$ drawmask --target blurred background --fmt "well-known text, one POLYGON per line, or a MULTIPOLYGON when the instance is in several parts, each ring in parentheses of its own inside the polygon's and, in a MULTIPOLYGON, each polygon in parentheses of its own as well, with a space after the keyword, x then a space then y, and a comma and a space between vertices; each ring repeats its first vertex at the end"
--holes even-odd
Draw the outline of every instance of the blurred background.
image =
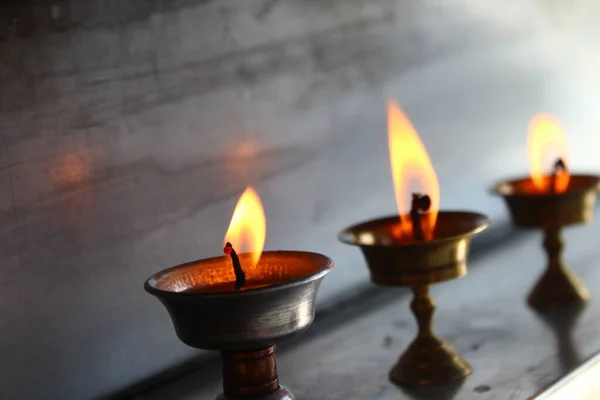
POLYGON ((218 254, 237 198, 250 183, 263 199, 267 220, 266 249, 301 249, 325 253, 335 260, 337 266, 321 287, 319 308, 360 291, 369 281, 359 250, 339 243, 335 237, 342 228, 360 220, 396 212, 387 148, 386 99, 395 98, 409 116, 428 150, 440 181, 442 209, 471 209, 489 214, 498 226, 507 220, 502 202, 487 191, 497 179, 528 173, 526 140, 529 121, 539 111, 551 113, 563 123, 569 139, 570 168, 574 171, 599 172, 600 126, 600 4, 592 0, 241 0, 22 0, 0 4, 0 298, 0 399, 88 399, 109 395, 198 355, 177 339, 165 309, 141 287, 149 275, 171 265, 218 254))

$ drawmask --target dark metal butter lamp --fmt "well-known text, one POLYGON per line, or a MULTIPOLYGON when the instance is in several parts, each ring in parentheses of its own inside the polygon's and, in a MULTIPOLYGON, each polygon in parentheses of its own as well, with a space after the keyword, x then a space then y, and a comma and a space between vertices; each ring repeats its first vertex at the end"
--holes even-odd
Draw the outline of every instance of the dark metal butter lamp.
POLYGON ((532 120, 529 133, 529 141, 530 177, 507 180, 499 183, 493 188, 493 192, 503 197, 507 205, 514 224, 520 228, 541 229, 544 233, 543 245, 548 259, 548 263, 545 271, 534 286, 527 298, 529 306, 540 310, 580 306, 590 298, 589 292, 580 280, 565 265, 562 258, 564 243, 561 233, 562 227, 589 222, 593 217, 600 180, 597 176, 569 174, 566 154, 566 136, 559 123, 551 116, 541 113, 532 120), (549 173, 544 170, 544 158, 553 157, 553 170, 549 173))
POLYGON ((464 378, 471 373, 471 366, 448 344, 433 333, 432 323, 435 303, 429 293, 430 285, 461 277, 467 274, 467 258, 472 235, 485 229, 489 224, 488 217, 478 213, 461 211, 439 211, 439 188, 436 176, 426 151, 411 123, 395 103, 389 102, 388 111, 390 153, 396 198, 400 214, 354 225, 340 233, 339 238, 343 242, 360 247, 368 265, 372 282, 379 286, 410 286, 413 292, 411 309, 418 323, 418 334, 390 372, 391 381, 401 386, 418 386, 444 383, 464 378), (410 202, 409 183, 415 180, 422 181, 426 194, 414 194, 410 202), (405 208, 410 211, 402 213, 405 208))
POLYGON ((333 266, 333 262, 325 255, 299 251, 272 251, 262 252, 266 225, 258 196, 249 188, 240 199, 226 237, 225 256, 195 261, 164 270, 150 277, 145 284, 145 289, 160 300, 169 312, 177 335, 182 342, 194 348, 220 351, 222 360, 223 392, 217 399, 294 400, 293 396, 289 390, 280 385, 275 360, 275 345, 280 342, 307 329, 313 321, 315 309, 315 298, 321 281, 333 266), (250 236, 254 242, 248 248, 256 251, 237 254, 231 243, 245 244, 250 236))

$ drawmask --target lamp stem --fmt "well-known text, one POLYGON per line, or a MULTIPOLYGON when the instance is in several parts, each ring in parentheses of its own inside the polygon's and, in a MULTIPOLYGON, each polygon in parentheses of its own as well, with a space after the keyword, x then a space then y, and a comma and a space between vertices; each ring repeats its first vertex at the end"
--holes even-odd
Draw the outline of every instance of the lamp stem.
POLYGON ((590 296, 589 292, 577 277, 565 265, 562 258, 564 243, 560 228, 554 227, 549 227, 544 230, 543 246, 548 259, 548 263, 546 269, 535 285, 528 297, 528 303, 534 308, 539 310, 571 307, 580 305, 588 301, 590 296))
POLYGON ((560 228, 547 228, 544 232, 543 246, 546 251, 548 259, 548 270, 562 270, 564 267, 562 256, 564 244, 564 240, 560 228))
POLYGON ((221 351, 221 356, 223 363, 222 371, 223 377, 223 392, 226 398, 241 398, 265 395, 276 391, 280 387, 277 372, 275 356, 275 346, 271 346, 267 348, 254 351, 234 352, 221 351))
POLYGON ((436 306, 435 302, 429 293, 430 285, 412 286, 413 295, 413 299, 411 303, 411 309, 417 320, 418 326, 418 337, 423 338, 428 338, 433 336, 433 316, 436 306))

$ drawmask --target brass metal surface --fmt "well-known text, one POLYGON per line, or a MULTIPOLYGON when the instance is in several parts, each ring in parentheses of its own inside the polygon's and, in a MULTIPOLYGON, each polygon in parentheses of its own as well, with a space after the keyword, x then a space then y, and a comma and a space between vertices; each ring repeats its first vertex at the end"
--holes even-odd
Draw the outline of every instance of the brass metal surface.
POLYGON ((385 286, 410 286, 414 294, 411 309, 418 323, 419 330, 417 336, 392 369, 389 376, 392 382, 405 387, 441 384, 464 378, 471 373, 471 367, 456 351, 433 333, 432 322, 435 304, 429 293, 429 285, 464 276, 467 270, 467 258, 472 235, 485 229, 491 223, 486 216, 477 213, 457 211, 443 211, 438 213, 438 218, 432 241, 411 242, 395 238, 394 234, 400 221, 398 216, 383 218, 352 226, 340 233, 339 237, 342 242, 359 246, 364 254, 374 284, 385 286))
POLYGON ((259 350, 242 352, 222 352, 221 356, 223 364, 222 370, 223 378, 223 396, 232 398, 241 397, 254 397, 258 396, 269 395, 277 391, 280 387, 276 366, 275 353, 275 346, 271 346, 267 348, 259 350))
POLYGON ((584 303, 588 301, 590 297, 589 291, 570 269, 566 267, 563 262, 562 255, 564 245, 564 241, 559 228, 546 228, 544 232, 543 246, 548 257, 548 263, 547 268, 536 283, 528 296, 527 300, 530 306, 536 309, 551 309, 576 306, 584 303))
POLYGON ((578 306, 588 301, 590 297, 589 292, 573 272, 566 267, 562 258, 564 243, 561 233, 561 228, 569 225, 585 223, 592 220, 600 181, 599 177, 588 175, 571 175, 567 189, 561 193, 536 193, 530 178, 524 178, 500 182, 493 188, 493 192, 503 197, 507 205, 514 225, 524 228, 535 228, 544 230, 543 244, 548 260, 546 270, 536 283, 527 298, 528 304, 532 307, 539 310, 578 306))
POLYGON ((596 202, 596 197, 600 182, 599 177, 588 175, 571 175, 567 189, 562 193, 542 193, 536 192, 530 178, 523 178, 505 181, 496 184, 492 190, 494 194, 498 194, 503 197, 508 207, 514 224, 524 228, 558 228, 570 225, 588 222, 592 219, 596 202))
POLYGON ((418 322, 418 334, 390 372, 390 380, 402 386, 417 386, 444 383, 466 377, 471 373, 472 369, 469 363, 462 359, 454 349, 433 333, 432 322, 435 307, 435 303, 429 293, 429 286, 424 285, 412 288, 414 295, 411 305, 411 309, 418 322))
MULTIPOLYGON (((293 400, 291 393, 279 385, 274 354, 275 344, 307 329, 314 319, 314 306, 316 294, 322 280, 333 266, 332 260, 325 256, 315 253, 297 251, 271 251, 263 252, 257 267, 246 272, 247 279, 255 284, 243 290, 235 290, 235 277, 228 257, 219 257, 186 263, 160 272, 150 277, 145 284, 145 289, 160 300, 169 312, 179 339, 191 347, 220 351, 223 363, 224 393, 218 398, 222 399, 251 397, 256 400, 293 400), (219 291, 210 290, 211 285, 218 287, 219 291)), ((242 264, 249 254, 239 254, 242 264)))
POLYGON ((482 214, 459 211, 445 211, 439 213, 433 241, 409 242, 396 239, 393 234, 400 222, 397 215, 374 220, 349 227, 340 233, 339 238, 342 242, 359 246, 367 262, 373 284, 384 286, 406 286, 432 284, 464 276, 466 272, 466 261, 472 235, 485 229, 489 224, 489 219, 482 214))

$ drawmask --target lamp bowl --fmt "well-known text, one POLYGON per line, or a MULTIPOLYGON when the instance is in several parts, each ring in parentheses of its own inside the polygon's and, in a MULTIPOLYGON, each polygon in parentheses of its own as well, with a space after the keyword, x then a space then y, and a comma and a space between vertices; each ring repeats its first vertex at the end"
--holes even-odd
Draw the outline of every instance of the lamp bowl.
MULTIPOLYGON (((150 277, 145 283, 145 290, 159 299, 166 308, 171 318, 177 335, 182 342, 194 348, 227 351, 247 351, 269 347, 308 328, 314 319, 316 294, 322 280, 333 266, 332 260, 321 254, 298 251, 269 251, 262 254, 257 266, 245 270, 247 287, 235 289, 235 280, 230 257, 218 257, 190 262, 161 271, 150 277)), ((239 254, 242 264, 251 265, 251 254, 239 254)))
POLYGON ((440 211, 437 220, 432 240, 418 242, 398 239, 394 234, 400 223, 399 216, 390 216, 354 225, 341 232, 338 237, 342 242, 360 247, 366 260, 373 284, 385 286, 414 286, 427 285, 461 277, 466 274, 467 259, 472 235, 486 229, 490 222, 486 216, 478 213, 462 211, 440 211))
POLYGON ((514 225, 524 228, 560 228, 568 225, 579 224, 592 221, 600 182, 600 177, 589 175, 571 175, 568 186, 563 193, 541 193, 536 191, 530 178, 513 179, 500 182, 493 187, 492 192, 503 197, 507 205, 514 225))

